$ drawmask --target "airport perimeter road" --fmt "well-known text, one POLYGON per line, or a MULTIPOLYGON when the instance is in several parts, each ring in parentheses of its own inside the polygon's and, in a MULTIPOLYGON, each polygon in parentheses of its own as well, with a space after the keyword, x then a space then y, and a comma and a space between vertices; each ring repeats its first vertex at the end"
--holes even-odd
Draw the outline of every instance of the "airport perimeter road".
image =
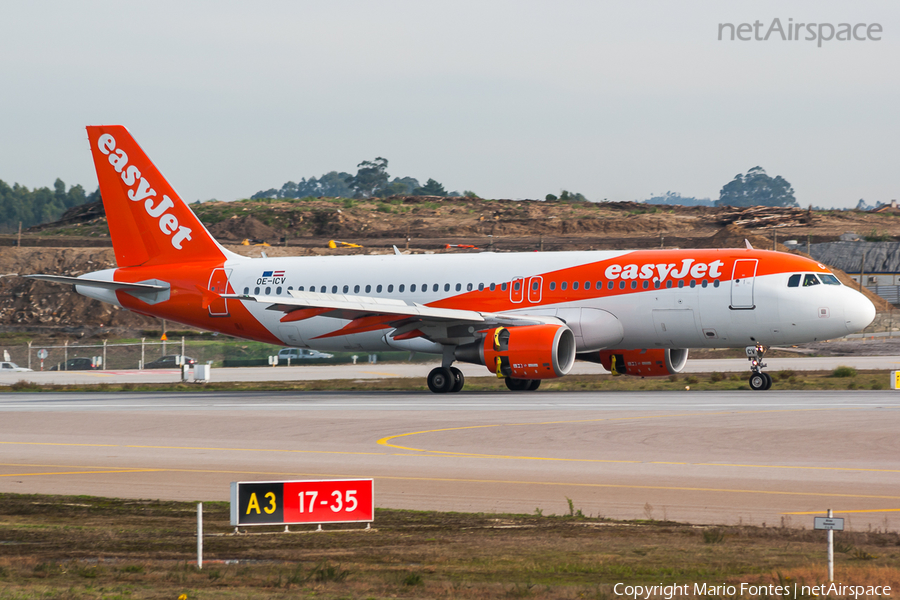
POLYGON ((567 497, 582 513, 623 519, 648 518, 695 522, 811 526, 813 517, 832 507, 850 529, 899 528, 900 516, 900 401, 894 392, 771 392, 585 393, 463 393, 451 396, 411 393, 213 393, 0 394, 0 491, 193 500, 227 500, 230 481, 374 476, 377 506, 414 509, 561 514, 568 512, 567 497))
MULTIPOLYGON (((220 368, 212 370, 212 380, 221 382, 326 380, 337 379, 361 380, 398 377, 423 379, 439 363, 391 363, 373 364, 363 363, 355 365, 324 365, 236 368, 220 368)), ((9 385, 21 380, 47 384, 144 383, 163 383, 180 381, 181 373, 177 370, 122 370, 118 371, 87 371, 12 373, 0 374, 0 385, 9 385)), ((842 357, 780 357, 766 360, 770 372, 786 369, 802 371, 832 370, 842 364, 862 370, 900 370, 900 356, 846 356, 842 357)), ((749 378, 749 362, 745 359, 689 359, 683 373, 734 372, 746 372, 749 378)), ((577 360, 570 374, 588 375, 609 373, 601 365, 577 360)), ((478 365, 455 363, 467 377, 491 376, 486 368, 478 365)))

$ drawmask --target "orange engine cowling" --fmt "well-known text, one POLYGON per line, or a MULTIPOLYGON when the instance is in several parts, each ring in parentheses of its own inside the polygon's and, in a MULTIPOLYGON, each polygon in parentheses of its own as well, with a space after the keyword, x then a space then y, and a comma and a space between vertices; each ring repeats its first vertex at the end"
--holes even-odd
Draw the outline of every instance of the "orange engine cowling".
POLYGON ((565 325, 543 324, 507 328, 499 327, 486 331, 486 336, 481 341, 457 347, 455 357, 461 361, 484 365, 499 377, 506 377, 531 380, 556 378, 568 374, 574 363, 576 346, 573 332, 565 325))
POLYGON ((685 366, 688 356, 688 349, 647 349, 643 350, 606 350, 590 353, 590 356, 579 355, 580 358, 599 363, 610 372, 635 376, 664 376, 680 372, 685 366))

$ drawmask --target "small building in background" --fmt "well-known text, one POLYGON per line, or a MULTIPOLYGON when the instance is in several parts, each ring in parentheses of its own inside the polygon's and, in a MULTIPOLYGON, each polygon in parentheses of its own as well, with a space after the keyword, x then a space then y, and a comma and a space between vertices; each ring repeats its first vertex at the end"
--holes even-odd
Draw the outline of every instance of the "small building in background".
POLYGON ((858 284, 862 278, 863 285, 892 304, 900 304, 900 242, 839 241, 835 242, 811 244, 810 255, 819 262, 844 271, 858 284))

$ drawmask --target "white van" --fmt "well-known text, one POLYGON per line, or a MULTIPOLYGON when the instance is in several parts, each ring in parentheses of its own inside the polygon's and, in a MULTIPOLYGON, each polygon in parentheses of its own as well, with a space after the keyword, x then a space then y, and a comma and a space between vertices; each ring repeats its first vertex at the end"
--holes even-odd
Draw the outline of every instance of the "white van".
POLYGON ((320 352, 315 350, 298 348, 285 348, 279 351, 278 356, 279 363, 287 363, 288 360, 297 361, 319 359, 326 359, 333 358, 333 354, 320 352))

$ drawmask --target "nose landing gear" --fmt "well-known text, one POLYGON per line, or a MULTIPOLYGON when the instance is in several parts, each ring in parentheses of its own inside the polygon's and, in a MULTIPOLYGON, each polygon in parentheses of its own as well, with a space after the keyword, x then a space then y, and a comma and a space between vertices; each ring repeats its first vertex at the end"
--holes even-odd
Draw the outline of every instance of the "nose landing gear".
POLYGON ((758 343, 756 346, 747 346, 745 349, 748 359, 751 363, 751 374, 749 380, 750 387, 754 390, 767 390, 771 388, 773 380, 770 375, 761 370, 767 366, 763 361, 767 348, 758 343))

